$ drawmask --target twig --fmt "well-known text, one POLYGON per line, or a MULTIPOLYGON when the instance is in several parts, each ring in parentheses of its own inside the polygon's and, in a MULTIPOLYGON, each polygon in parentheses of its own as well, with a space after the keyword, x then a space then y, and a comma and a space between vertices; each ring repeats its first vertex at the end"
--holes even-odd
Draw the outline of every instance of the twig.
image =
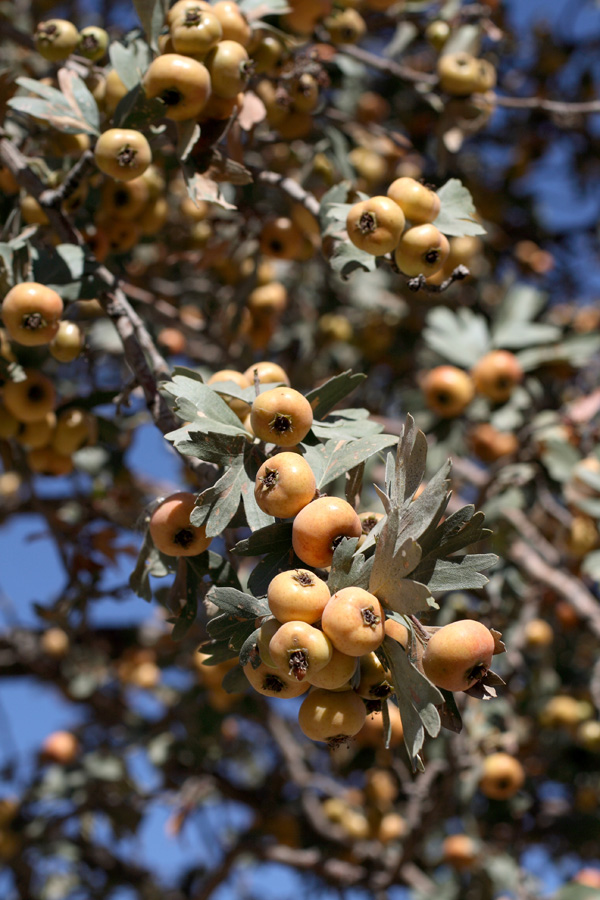
POLYGON ((540 582, 567 602, 582 618, 586 619, 589 625, 596 636, 600 638, 600 605, 593 595, 580 580, 569 573, 547 563, 536 550, 522 540, 516 540, 507 552, 508 558, 527 573, 532 578, 540 582))
POLYGON ((410 279, 407 283, 408 288, 415 293, 421 290, 424 290, 429 293, 441 293, 447 290, 454 282, 463 280, 470 275, 470 270, 465 266, 461 264, 454 269, 450 276, 438 285, 428 283, 425 276, 422 274, 410 279))
POLYGON ((76 191, 87 174, 91 172, 94 168, 94 155, 91 150, 86 150, 68 173, 58 188, 53 190, 47 189, 39 196, 39 202, 45 209, 51 207, 58 207, 76 191))
POLYGON ((577 102, 555 101, 537 97, 509 97, 495 94, 493 102, 496 106, 509 109, 538 110, 565 116, 594 114, 600 112, 600 100, 577 102))
POLYGON ((400 64, 390 59, 375 54, 356 46, 343 44, 337 47, 337 51, 364 63, 370 67, 406 81, 436 85, 439 79, 436 74, 422 72, 400 64))
POLYGON ((561 555, 552 544, 550 544, 538 529, 533 525, 531 521, 520 509, 514 508, 507 508, 502 511, 503 517, 513 526, 526 541, 534 547, 536 551, 549 565, 558 566, 561 564, 561 555))
POLYGON ((273 185, 278 187, 294 200, 300 203, 310 212, 318 218, 320 209, 320 204, 316 197, 302 188, 300 184, 291 178, 272 171, 262 171, 255 169, 251 169, 256 180, 265 183, 273 185))

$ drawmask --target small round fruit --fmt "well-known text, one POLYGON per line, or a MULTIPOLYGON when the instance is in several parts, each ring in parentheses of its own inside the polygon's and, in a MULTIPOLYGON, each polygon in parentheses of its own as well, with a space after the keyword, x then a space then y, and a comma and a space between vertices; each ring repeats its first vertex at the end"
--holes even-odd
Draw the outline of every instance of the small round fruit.
POLYGON ((94 418, 85 410, 72 407, 61 412, 58 417, 55 430, 52 438, 51 445, 56 452, 69 456, 90 442, 90 438, 95 437, 97 425, 94 418))
POLYGON ((324 668, 317 672, 308 673, 307 680, 315 687, 333 691, 342 688, 348 684, 354 673, 357 663, 356 657, 352 657, 342 653, 333 646, 331 659, 324 668))
POLYGON ((356 9, 348 8, 340 10, 336 10, 333 15, 324 20, 324 24, 328 31, 332 45, 347 44, 356 44, 363 38, 366 32, 366 24, 364 19, 356 9))
POLYGON ((260 361, 250 366, 243 374, 250 384, 254 384, 255 375, 257 375, 260 384, 275 383, 282 383, 290 387, 290 380, 287 374, 283 368, 277 364, 269 361, 260 361))
MULTIPOLYGON (((383 716, 380 710, 372 713, 368 716, 364 725, 357 737, 357 742, 361 745, 378 748, 383 746, 383 716)), ((387 702, 387 707, 391 725, 391 733, 390 748, 399 747, 403 741, 403 728, 399 710, 395 703, 391 702, 387 702)))
POLYGON ((111 69, 106 76, 105 87, 104 102, 107 112, 113 113, 121 100, 128 93, 128 89, 121 79, 116 69, 111 69))
POLYGON ((376 650, 381 644, 384 637, 384 615, 379 601, 373 594, 359 587, 346 587, 335 593, 325 607, 322 617, 321 624, 324 632, 338 650, 351 656, 362 656, 376 650))
POLYGON ((310 430, 313 420, 313 412, 309 401, 299 392, 287 387, 278 387, 261 393, 252 403, 251 420, 252 428, 256 436, 261 440, 274 443, 279 446, 286 447, 294 446, 303 440, 310 430))
POLYGON ((245 88, 251 73, 251 66, 247 50, 239 42, 232 40, 222 40, 209 53, 206 58, 206 66, 209 72, 213 91, 219 96, 225 98, 234 98, 245 88))
POLYGON ((47 414, 54 409, 55 401, 55 390, 53 382, 41 372, 35 369, 25 370, 26 379, 19 382, 9 382, 4 386, 3 395, 4 404, 7 410, 21 422, 29 423, 44 419, 47 414))
POLYGON ((382 256, 395 250, 401 238, 405 223, 405 216, 398 204, 388 197, 382 196, 376 196, 356 203, 352 206, 347 217, 346 226, 349 238, 359 249, 376 256, 382 256))
POLYGON ((56 424, 56 414, 51 410, 43 419, 29 423, 23 423, 16 437, 18 442, 24 447, 31 449, 36 449, 45 447, 50 443, 56 424))
POLYGON ((363 701, 351 690, 338 692, 317 689, 310 692, 303 702, 298 713, 298 723, 303 733, 312 740, 328 742, 332 747, 341 744, 359 732, 365 722, 366 712, 363 701))
POLYGON ((109 35, 104 29, 96 26, 89 26, 81 30, 79 37, 79 42, 77 48, 78 53, 91 61, 95 62, 103 58, 107 51, 109 40, 109 35))
POLYGON ((21 423, 1 402, 0 405, 0 438, 7 440, 16 436, 19 431, 21 423))
POLYGON ((358 515, 361 523, 361 527, 362 533, 358 543, 357 548, 361 547, 370 533, 377 524, 383 517, 384 514, 370 511, 366 511, 358 515))
POLYGON ((514 796, 521 788, 525 780, 525 775, 522 765, 516 758, 505 752, 495 752, 485 758, 479 783, 479 788, 486 797, 497 800, 506 800, 514 796))
POLYGON ((346 501, 336 497, 323 497, 313 501, 301 510, 294 519, 292 533, 292 541, 294 552, 306 565, 323 568, 331 564, 335 548, 343 537, 359 537, 361 533, 361 525, 359 517, 351 505, 346 501))
POLYGON ((295 697, 307 692, 310 686, 308 682, 292 680, 284 676, 282 672, 273 669, 261 663, 257 668, 253 668, 249 661, 242 670, 253 688, 259 693, 265 696, 283 699, 295 697))
MULTIPOLYGON (((228 369, 216 371, 208 380, 207 384, 211 385, 229 381, 244 389, 250 386, 250 382, 245 375, 236 370, 228 369)), ((238 417, 242 419, 247 415, 251 405, 240 399, 233 397, 229 397, 225 395, 223 398, 227 404, 238 417)))
POLYGON ((477 846, 475 842, 469 835, 463 834, 453 834, 445 838, 442 845, 442 856, 443 860, 446 864, 459 871, 468 871, 473 867, 477 860, 479 854, 477 846))
POLYGON ((301 255, 303 243, 303 236, 297 225, 290 219, 286 217, 279 217, 266 222, 262 229, 260 236, 260 250, 265 256, 278 259, 295 260, 301 255))
POLYGON ((149 143, 145 136, 138 131, 131 129, 114 128, 103 132, 98 139, 94 152, 96 164, 101 171, 118 181, 129 181, 135 179, 145 171, 152 161, 152 154, 149 143))
POLYGON ((204 526, 193 526, 190 522, 190 516, 195 506, 195 495, 189 492, 179 492, 171 495, 161 502, 152 515, 149 526, 150 535, 155 546, 159 551, 171 556, 194 556, 206 550, 210 543, 211 539, 207 538, 204 526))
POLYGON ((450 248, 448 240, 433 224, 425 224, 412 227, 403 234, 394 253, 394 259, 401 272, 408 276, 413 277, 420 275, 429 276, 441 269, 449 254, 450 248))
POLYGON ((192 10, 197 11, 212 11, 212 5, 204 0, 178 0, 168 11, 166 17, 166 23, 169 28, 178 20, 182 18, 186 13, 192 10))
POLYGON ((468 442, 475 455, 484 462, 489 463, 495 462, 503 457, 515 454, 519 448, 519 440, 513 432, 501 432, 489 423, 484 422, 473 427, 468 436, 468 442))
POLYGON ((400 206, 408 220, 417 225, 431 223, 438 217, 441 207, 441 202, 439 196, 427 187, 414 179, 409 177, 401 177, 392 182, 386 194, 400 206))
POLYGON ((331 596, 327 584, 313 573, 304 569, 295 569, 282 572, 275 576, 268 585, 267 598, 271 612, 280 623, 301 621, 312 625, 320 619, 324 609, 331 596))
POLYGON ((40 639, 40 646, 44 653, 53 658, 62 658, 68 652, 70 644, 69 636, 62 628, 55 626, 47 629, 42 635, 40 639))
POLYGON ((269 646, 271 640, 282 623, 275 618, 271 618, 262 622, 258 633, 257 642, 260 658, 262 663, 271 668, 278 668, 270 655, 269 646))
POLYGON ((191 9, 175 20, 171 26, 170 31, 173 48, 177 54, 204 55, 217 45, 223 36, 221 24, 216 15, 211 11, 191 9))
POLYGON ((443 91, 454 96, 467 96, 477 90, 480 82, 479 61, 473 56, 467 52, 446 53, 439 58, 437 65, 437 71, 440 82, 440 86, 443 91))
POLYGON ((14 286, 6 295, 2 303, 1 312, 3 322, 10 337, 18 343, 28 346, 35 346, 47 344, 56 336, 63 311, 63 301, 55 291, 42 284, 35 282, 24 282, 14 286))
POLYGON ((482 394, 495 403, 503 403, 509 400, 514 390, 522 381, 524 376, 523 370, 519 361, 513 353, 503 350, 493 350, 483 356, 472 369, 471 374, 477 392, 482 394))
POLYGON ((37 200, 32 195, 25 195, 20 199, 19 204, 20 209, 23 220, 28 224, 33 225, 45 225, 49 224, 49 220, 45 211, 37 200))
POLYGON ((314 498, 316 490, 316 479, 310 466, 301 455, 291 452, 282 452, 266 460, 257 473, 254 493, 257 504, 264 513, 280 518, 293 517, 314 498))
POLYGON ((360 680, 356 691, 363 699, 372 700, 378 700, 387 699, 393 691, 390 672, 383 665, 375 652, 370 652, 360 657, 360 680))
POLYGON ((535 618, 526 623, 524 627, 524 633, 526 646, 530 649, 535 650, 543 649, 551 646, 554 641, 554 631, 551 625, 543 619, 535 618))
POLYGON ((437 686, 449 691, 466 691, 486 674, 490 667, 495 647, 494 637, 486 626, 475 620, 468 619, 454 622, 442 627, 439 631, 434 632, 427 642, 422 659, 423 670, 430 681, 437 686))
POLYGON ((146 95, 149 99, 158 98, 165 104, 165 117, 177 121, 184 121, 197 117, 202 111, 211 93, 211 80, 207 68, 195 59, 178 54, 165 54, 155 58, 144 75, 142 83, 146 95))
POLYGON ((232 0, 220 0, 212 6, 212 11, 219 20, 222 28, 223 36, 222 40, 227 40, 234 41, 246 47, 250 42, 252 35, 252 30, 245 16, 239 7, 237 3, 232 0))
POLYGON ((410 642, 410 633, 407 627, 400 622, 391 618, 386 618, 384 625, 385 635, 400 643, 402 647, 406 650, 410 642))
POLYGON ((57 763, 63 765, 69 765, 73 763, 77 757, 80 751, 80 745, 78 739, 71 732, 65 731, 55 731, 48 736, 44 741, 41 748, 41 755, 44 761, 57 763))
POLYGON ((425 31, 426 40, 438 51, 442 48, 450 36, 451 30, 449 23, 446 21, 441 19, 437 19, 431 22, 430 22, 425 31))
POLYGON ((475 91, 483 93, 491 90, 496 86, 497 76, 496 69, 488 60, 478 59, 477 62, 477 75, 475 91))
POLYGON ((44 475, 55 477, 65 476, 72 472, 74 467, 72 457, 58 453, 50 446, 45 446, 32 449, 27 453, 27 463, 32 472, 44 475))
POLYGON ((85 339, 84 334, 77 323, 66 320, 62 320, 59 324, 56 334, 50 343, 49 350, 54 359, 62 363, 68 363, 73 361, 80 355, 84 345, 85 339))
POLYGON ((443 365, 434 368, 427 373, 422 385, 426 404, 432 411, 443 418, 453 418, 461 414, 472 400, 475 392, 474 384, 469 374, 463 370, 451 365, 443 365))
POLYGON ((126 181, 108 180, 103 186, 101 203, 102 213, 108 217, 115 217, 121 219, 139 219, 140 215, 148 203, 149 197, 149 188, 144 178, 142 176, 126 181))
POLYGON ((50 19, 37 25, 34 36, 35 46, 39 53, 46 59, 53 62, 58 62, 64 60, 77 49, 79 38, 79 32, 71 21, 60 19, 50 19))
POLYGON ((331 659, 332 651, 332 646, 326 635, 321 631, 304 621, 287 621, 275 633, 269 644, 269 653, 277 668, 291 678, 301 681, 309 674, 315 673, 324 668, 331 659))
POLYGON ((279 282, 273 281, 268 284, 256 287, 248 296, 247 307, 250 311, 254 319, 261 318, 269 318, 278 316, 286 309, 288 297, 287 291, 284 285, 279 282))

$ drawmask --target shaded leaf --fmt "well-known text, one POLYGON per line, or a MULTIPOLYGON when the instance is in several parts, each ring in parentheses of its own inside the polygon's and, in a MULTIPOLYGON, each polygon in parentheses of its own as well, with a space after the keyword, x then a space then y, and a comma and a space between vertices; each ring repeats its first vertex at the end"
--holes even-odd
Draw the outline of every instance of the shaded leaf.
POLYGON ((322 420, 334 407, 355 390, 366 377, 363 373, 353 374, 350 369, 338 375, 333 377, 323 384, 306 394, 306 398, 309 402, 313 410, 314 419, 322 420))
POLYGON ((195 507, 191 514, 190 520, 193 525, 198 526, 205 525, 207 537, 214 537, 222 533, 236 513, 239 506, 242 486, 246 480, 246 476, 242 461, 239 457, 236 462, 226 469, 223 475, 218 479, 216 483, 201 493, 197 499, 195 507))
POLYGON ((247 593, 228 587, 214 586, 208 593, 207 598, 224 612, 241 619, 254 618, 271 614, 267 602, 247 593))
POLYGON ((276 523, 267 526, 255 532, 248 538, 237 543, 233 549, 234 553, 243 556, 257 556, 268 553, 287 551, 291 548, 292 530, 292 523, 276 523))
POLYGON ((369 578, 369 572, 372 564, 371 560, 367 561, 362 553, 356 553, 356 548, 359 538, 349 538, 345 537, 339 543, 335 549, 327 582, 331 595, 345 587, 356 586, 366 588, 369 578))
POLYGON ((491 567, 497 562, 498 558, 495 554, 468 554, 447 559, 428 559, 422 562, 412 574, 414 578, 427 585, 431 592, 459 590, 474 590, 483 587, 489 580, 481 574, 481 570, 485 570, 491 567))
POLYGON ((245 676, 241 667, 237 666, 226 673, 223 679, 222 686, 227 693, 243 693, 248 690, 249 684, 245 676))
POLYGON ((154 50, 158 51, 157 39, 163 27, 169 5, 168 0, 133 0, 135 9, 141 24, 143 30, 150 44, 154 50))
POLYGON ((491 341, 487 323, 484 317, 463 306, 454 312, 446 307, 439 306, 429 312, 423 335, 426 344, 442 358, 464 369, 471 368, 491 347, 491 341))

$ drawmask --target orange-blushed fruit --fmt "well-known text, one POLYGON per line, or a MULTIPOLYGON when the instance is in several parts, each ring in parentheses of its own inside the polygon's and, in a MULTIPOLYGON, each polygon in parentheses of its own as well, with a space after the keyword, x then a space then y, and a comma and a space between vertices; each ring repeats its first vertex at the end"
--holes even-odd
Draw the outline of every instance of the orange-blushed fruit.
POLYGON ((252 405, 251 420, 252 428, 256 436, 261 440, 273 443, 282 447, 291 447, 302 441, 310 430, 313 420, 313 412, 309 401, 299 392, 287 387, 278 387, 263 392, 255 399, 252 405))
POLYGON ((262 663, 254 669, 249 661, 244 667, 244 673, 252 686, 257 692, 265 696, 284 699, 298 696, 308 691, 310 687, 308 681, 292 679, 279 670, 274 669, 262 663))
POLYGON ((47 344, 56 336, 64 306, 62 299, 53 289, 36 282, 23 282, 10 289, 2 301, 1 312, 3 322, 10 337, 18 343, 28 346, 35 346, 47 344))
POLYGON ((211 93, 211 79, 207 69, 200 61, 173 52, 156 57, 150 65, 144 76, 142 83, 146 95, 149 99, 158 98, 163 102, 166 117, 176 121, 185 121, 196 117, 201 113, 211 93))
POLYGON ((450 252, 450 245, 445 235, 431 223, 413 226, 402 234, 394 254, 394 261, 402 273, 413 278, 419 275, 429 276, 434 274, 442 268, 450 252))
POLYGON ((148 167, 152 161, 152 153, 147 138, 140 132, 134 129, 112 128, 102 133, 95 144, 94 155, 95 161, 99 169, 105 174, 118 181, 130 181, 141 175, 148 167))
POLYGON ((271 612, 280 623, 296 621, 302 621, 312 625, 320 619, 324 609, 331 596, 327 584, 312 572, 304 569, 295 569, 282 572, 276 575, 269 584, 267 592, 267 598, 271 612))
POLYGON ((412 178, 404 176, 394 180, 388 189, 387 195, 402 208, 406 218, 413 224, 421 224, 432 223, 437 217, 441 208, 441 202, 439 196, 429 188, 412 178))
POLYGON ((295 517, 292 530, 292 541, 294 552, 307 566, 322 567, 330 566, 336 546, 343 537, 359 537, 362 531, 360 520, 356 512, 348 502, 336 497, 320 497, 303 508, 295 517))
POLYGON ((384 196, 375 196, 354 204, 348 212, 346 227, 349 238, 359 249, 376 256, 380 256, 394 251, 400 241, 405 223, 405 216, 398 204, 388 197, 384 196))
POLYGON ((303 621, 289 621, 281 624, 273 636, 269 644, 269 653, 272 660, 280 671, 286 673, 288 677, 301 681, 309 674, 316 672, 325 667, 332 657, 332 646, 327 636, 312 625, 303 621))
POLYGON ((275 517, 286 518, 294 516, 314 498, 316 490, 316 479, 308 462, 299 454, 291 452, 283 452, 271 457, 262 464, 256 476, 254 493, 257 504, 262 511, 275 517))
POLYGON ((467 372, 453 365, 441 365, 430 370, 423 380, 422 387, 427 406, 438 415, 443 418, 453 418, 461 414, 472 401, 475 391, 473 380, 467 372))
POLYGON ((335 746, 346 741, 360 730, 366 719, 365 705, 359 696, 351 690, 336 692, 318 688, 311 691, 304 700, 298 713, 298 723, 303 733, 312 740, 327 742, 331 746, 335 746))
POLYGON ((486 674, 490 667, 495 648, 494 638, 489 628, 475 620, 467 619, 454 622, 444 626, 432 634, 425 647, 422 659, 422 663, 425 674, 435 685, 449 691, 466 691, 486 674))
POLYGON ((509 400, 514 390, 523 379, 524 373, 520 363, 515 354, 504 350, 493 350, 483 356, 476 364, 470 372, 477 392, 482 394, 495 403, 503 403, 509 400))
POLYGON ((25 380, 19 382, 13 381, 7 383, 3 390, 3 398, 6 409, 21 422, 29 423, 44 419, 48 412, 54 409, 55 403, 55 388, 53 382, 45 375, 37 369, 25 369, 25 380))
POLYGON ((346 587, 336 592, 331 598, 324 609, 321 622, 323 630, 337 649, 350 656, 362 656, 376 650, 381 644, 384 637, 384 617, 380 602, 373 594, 359 587, 346 587))
POLYGON ((41 750, 41 755, 44 761, 57 763, 63 765, 69 765, 73 763, 77 757, 80 751, 80 745, 76 736, 72 732, 61 730, 54 732, 47 736, 42 745, 41 750))
POLYGON ((480 791, 488 798, 498 800, 510 799, 520 790, 525 780, 525 773, 522 765, 518 759, 505 752, 500 751, 491 754, 486 757, 483 763, 479 784, 480 791))
POLYGON ((212 540, 206 537, 206 531, 204 526, 195 526, 190 523, 190 516, 195 506, 195 495, 190 492, 179 492, 169 496, 158 505, 151 517, 149 527, 150 535, 156 548, 160 551, 170 556, 194 556, 206 550, 212 540))

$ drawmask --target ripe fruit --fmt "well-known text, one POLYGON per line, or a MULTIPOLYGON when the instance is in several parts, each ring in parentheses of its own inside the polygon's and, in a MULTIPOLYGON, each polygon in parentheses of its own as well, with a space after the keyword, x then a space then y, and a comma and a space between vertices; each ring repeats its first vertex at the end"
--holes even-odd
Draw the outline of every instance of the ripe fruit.
POLYGON ((554 640, 554 631, 550 624, 542 619, 537 618, 529 621, 524 627, 525 642, 528 648, 533 649, 538 649, 550 646, 554 640))
POLYGON ((254 319, 261 318, 268 318, 280 315, 285 309, 287 305, 287 291, 282 283, 274 281, 267 284, 256 287, 248 296, 247 307, 250 311, 254 319))
POLYGON ((469 404, 473 398, 475 391, 473 382, 470 376, 463 370, 451 365, 442 365, 430 370, 423 381, 422 386, 427 406, 438 415, 444 418, 452 418, 460 415, 469 404))
POLYGON ((444 862, 459 871, 466 871, 472 868, 478 857, 478 849, 476 844, 472 838, 465 834, 453 834, 445 838, 442 845, 442 857, 444 862))
POLYGON ((519 440, 513 432, 501 432, 489 423, 480 423, 471 430, 468 437, 468 441, 473 451, 483 462, 492 463, 506 456, 516 453, 519 448, 519 440))
POLYGON ((246 18, 235 1, 231 0, 220 0, 212 7, 212 11, 221 24, 223 35, 223 40, 228 40, 237 42, 245 47, 249 44, 252 36, 252 30, 246 18))
POLYGON ((144 178, 141 176, 125 182, 113 180, 108 181, 104 184, 102 192, 102 213, 108 217, 116 217, 120 219, 137 219, 149 201, 149 190, 148 185, 144 178))
POLYGON ((257 692, 265 696, 285 699, 298 696, 308 691, 310 686, 308 682, 293 680, 287 677, 281 672, 268 667, 263 663, 254 669, 249 661, 243 669, 245 675, 252 686, 257 692))
POLYGON ((413 277, 420 275, 429 276, 441 269, 449 254, 450 249, 448 239, 432 224, 422 224, 408 229, 402 236, 394 254, 394 259, 401 272, 408 276, 413 277))
POLYGON ((49 444, 56 424, 56 418, 55 413, 51 411, 44 418, 37 421, 21 425, 17 438, 18 442, 23 446, 29 449, 33 449, 45 447, 49 444))
POLYGON ((107 111, 112 114, 120 101, 128 92, 126 85, 122 81, 115 68, 111 69, 106 76, 105 86, 104 103, 107 111))
MULTIPOLYGON (((366 746, 378 748, 382 746, 383 740, 383 715, 379 710, 370 714, 367 718, 363 727, 357 737, 357 742, 362 746, 366 746)), ((403 743, 403 728, 399 710, 395 703, 389 701, 387 705, 391 726, 391 731, 390 748, 398 747, 403 743)))
POLYGON ((269 652, 269 644, 275 633, 280 628, 282 623, 275 618, 271 618, 262 622, 258 632, 257 642, 260 659, 266 665, 271 668, 277 668, 269 652))
POLYGON ((374 595, 359 587, 346 587, 335 593, 325 607, 322 617, 322 628, 337 649, 351 656, 363 656, 378 648, 384 639, 384 617, 380 603, 374 595))
POLYGON ((477 90, 481 82, 481 75, 477 58, 466 52, 446 53, 438 59, 437 70, 441 89, 447 93, 456 96, 467 96, 477 90))
POLYGON ((282 623, 296 621, 300 621, 312 624, 320 619, 323 611, 330 598, 330 593, 326 583, 310 571, 303 569, 295 569, 282 572, 275 576, 268 585, 267 598, 271 611, 278 621, 282 623))
POLYGON ((275 633, 269 644, 269 653, 277 668, 291 678, 301 681, 309 674, 316 672, 325 667, 332 657, 332 647, 330 641, 324 633, 306 622, 302 621, 290 621, 283 623, 275 633))
POLYGON ((51 380, 36 369, 25 369, 26 378, 19 382, 8 382, 4 388, 3 398, 6 409, 21 422, 29 423, 44 419, 47 413, 54 409, 55 401, 55 389, 51 380))
POLYGON ((15 437, 19 431, 21 423, 19 421, 4 405, 0 404, 0 438, 5 439, 9 439, 15 437))
POLYGON ((466 691, 484 676, 490 667, 495 647, 494 637, 486 626, 475 620, 466 619, 451 623, 434 632, 426 644, 422 659, 422 663, 425 674, 435 685, 449 691, 466 691))
MULTIPOLYGON (((234 383, 241 388, 245 388, 249 387, 251 383, 244 374, 232 369, 226 369, 215 372, 206 383, 210 385, 230 381, 234 383)), ((247 415, 250 409, 250 405, 244 401, 237 398, 224 396, 224 399, 227 404, 238 417, 242 419, 247 415)))
POLYGON ((107 50, 109 41, 109 35, 104 29, 96 26, 89 26, 81 30, 79 37, 79 42, 77 48, 78 53, 88 59, 95 62, 101 59, 105 54, 107 50))
POLYGON ((501 350, 493 350, 483 356, 472 369, 471 374, 477 392, 482 394, 495 403, 505 403, 510 397, 514 389, 522 380, 524 375, 523 370, 516 356, 512 352, 501 350))
POLYGON ((204 56, 222 39, 223 35, 221 24, 216 15, 211 11, 195 9, 189 9, 171 24, 170 33, 173 48, 177 54, 184 54, 204 56))
POLYGON ((96 164, 101 171, 118 181, 129 181, 135 179, 145 171, 152 161, 152 155, 149 143, 143 134, 138 131, 131 129, 114 128, 106 131, 101 134, 96 144, 94 153, 96 164))
POLYGON ((70 21, 62 19, 50 19, 37 25, 34 36, 36 48, 40 54, 46 59, 53 62, 58 62, 67 58, 77 47, 79 40, 79 33, 76 27, 70 21))
POLYGON ((293 517, 314 498, 316 490, 316 480, 310 466, 301 455, 291 452, 283 452, 271 457, 264 462, 257 473, 255 485, 255 498, 259 508, 267 514, 282 518, 293 517))
POLYGON ((294 552, 305 564, 315 567, 325 567, 331 564, 335 548, 343 537, 359 537, 361 533, 361 525, 359 517, 351 505, 338 497, 323 497, 311 502, 298 513, 293 522, 292 541, 294 552))
POLYGON ((71 362, 79 356, 83 348, 85 340, 84 334, 77 323, 66 320, 59 321, 58 329, 49 346, 50 354, 58 361, 64 363, 71 362))
POLYGON ((36 282, 23 282, 15 286, 6 294, 1 307, 2 320, 11 338, 18 343, 28 346, 48 344, 58 332, 60 319, 63 312, 63 300, 54 290, 36 282))
POLYGON ((525 781, 525 774, 521 763, 514 757, 504 752, 495 752, 485 758, 479 783, 479 788, 484 795, 490 799, 503 800, 509 799, 519 791, 525 781))
POLYGON ((283 368, 275 363, 268 361, 261 361, 252 365, 243 373, 249 384, 254 384, 255 374, 257 374, 259 383, 264 384, 281 382, 289 387, 290 383, 289 377, 283 368))
POLYGON ((68 765, 74 762, 80 750, 80 745, 78 740, 71 732, 65 731, 55 731, 48 736, 44 741, 41 748, 41 755, 44 761, 57 763, 63 765, 68 765))
POLYGON ((346 8, 342 10, 336 10, 333 15, 324 20, 324 24, 328 31, 331 43, 335 45, 342 44, 353 44, 357 43, 362 39, 366 32, 366 24, 363 18, 357 10, 350 8, 346 8))
POLYGON ((68 651, 70 643, 68 634, 61 627, 49 627, 42 635, 40 639, 40 645, 42 650, 48 655, 54 658, 62 658, 68 651))
POLYGON ((408 220, 415 224, 423 224, 433 222, 439 214, 441 206, 441 201, 436 193, 414 179, 409 177, 401 177, 392 182, 387 191, 387 195, 400 206, 408 220))
POLYGON ((365 722, 366 712, 364 703, 352 690, 337 692, 317 689, 310 692, 303 702, 298 713, 298 722, 303 733, 313 740, 326 742, 333 746, 339 745, 358 732, 365 722))
POLYGON ((384 255, 393 251, 399 243, 405 223, 405 217, 400 207, 390 197, 376 196, 352 205, 347 217, 346 226, 349 238, 359 249, 376 256, 384 255))
POLYGON ((390 673, 383 665, 377 656, 373 651, 360 657, 360 681, 356 689, 358 694, 365 699, 372 700, 377 700, 386 699, 393 691, 390 673))
POLYGON ((294 260, 300 257, 304 241, 304 237, 296 224, 290 219, 286 217, 279 217, 265 223, 260 234, 260 250, 266 256, 281 259, 294 260))
POLYGON ((248 53, 244 47, 235 40, 221 40, 210 52, 206 58, 206 66, 210 75, 213 92, 222 98, 235 98, 246 86, 251 70, 248 53))
POLYGON ((30 450, 27 455, 27 463, 31 471, 44 475, 56 477, 68 475, 73 469, 73 462, 72 457, 57 453, 51 446, 45 446, 30 450))
POLYGON ((313 414, 309 401, 299 392, 287 387, 278 387, 261 393, 252 403, 251 420, 252 428, 256 436, 261 440, 274 443, 283 447, 289 447, 294 446, 305 438, 312 426, 313 414))
POLYGON ((204 526, 199 527, 191 525, 190 516, 195 504, 195 495, 188 492, 179 492, 171 495, 161 502, 151 516, 149 527, 150 535, 154 544, 159 551, 171 556, 194 556, 206 550, 210 543, 211 539, 207 538, 204 526))
POLYGON ((165 104, 165 117, 177 121, 193 119, 201 113, 211 92, 210 76, 206 67, 195 59, 177 54, 165 54, 155 58, 144 75, 142 83, 146 95, 149 99, 158 98, 165 104))
POLYGON ((397 620, 390 618, 386 618, 384 624, 385 635, 400 643, 403 648, 407 649, 410 639, 410 633, 407 627, 397 620))
POLYGON ((95 436, 96 427, 94 419, 87 411, 72 407, 61 412, 58 418, 51 443, 54 450, 59 453, 68 456, 74 453, 90 441, 91 436, 95 436))
POLYGON ((313 686, 333 691, 342 688, 348 684, 354 673, 357 663, 356 657, 352 657, 342 653, 333 646, 330 660, 324 668, 315 673, 314 672, 307 674, 307 680, 313 686))

